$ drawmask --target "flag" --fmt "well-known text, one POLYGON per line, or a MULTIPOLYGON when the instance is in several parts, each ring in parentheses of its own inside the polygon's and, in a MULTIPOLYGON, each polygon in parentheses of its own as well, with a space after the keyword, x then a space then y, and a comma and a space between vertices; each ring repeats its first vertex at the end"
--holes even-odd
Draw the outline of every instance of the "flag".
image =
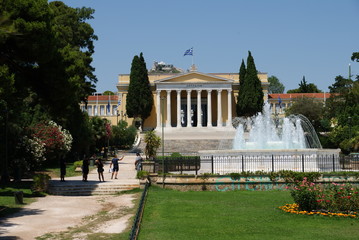
POLYGON ((185 51, 184 56, 188 55, 192 55, 193 57, 193 47, 185 51))
POLYGON ((278 100, 279 106, 281 109, 281 105, 282 101, 279 95, 278 100))

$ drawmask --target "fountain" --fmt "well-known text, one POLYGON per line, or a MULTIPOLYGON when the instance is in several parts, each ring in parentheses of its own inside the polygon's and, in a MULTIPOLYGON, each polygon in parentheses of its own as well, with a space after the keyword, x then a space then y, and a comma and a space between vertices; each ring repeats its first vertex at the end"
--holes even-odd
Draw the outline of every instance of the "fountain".
POLYGON ((304 115, 292 115, 281 120, 277 119, 272 119, 270 106, 267 102, 263 108, 263 113, 260 113, 251 119, 239 119, 235 137, 233 141, 233 149, 238 150, 247 149, 295 149, 318 148, 322 148, 320 142, 314 129, 309 120, 304 115), (249 136, 248 142, 245 140, 244 127, 251 126, 248 132, 249 136), (305 127, 306 131, 303 130, 305 127))
POLYGON ((226 173, 248 171, 275 171, 282 170, 305 171, 331 171, 340 169, 338 157, 340 149, 323 149, 316 133, 310 121, 304 115, 293 115, 280 119, 273 119, 271 115, 271 109, 267 102, 263 108, 263 112, 251 118, 246 119, 242 118, 236 118, 234 122, 237 123, 236 132, 232 145, 232 149, 228 149, 199 151, 201 158, 201 166, 200 173, 210 172, 224 174, 226 173), (327 163, 327 158, 334 159, 327 163))

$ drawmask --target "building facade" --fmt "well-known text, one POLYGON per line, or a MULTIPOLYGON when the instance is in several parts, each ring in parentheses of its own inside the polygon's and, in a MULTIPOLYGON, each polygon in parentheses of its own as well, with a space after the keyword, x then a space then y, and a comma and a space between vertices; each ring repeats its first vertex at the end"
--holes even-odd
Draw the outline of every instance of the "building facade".
MULTIPOLYGON (((154 104, 150 116, 145 120, 144 125, 145 130, 162 127, 162 122, 166 129, 199 128, 219 128, 232 127, 232 120, 236 115, 235 107, 237 100, 239 84, 239 75, 235 73, 203 73, 195 71, 185 73, 169 73, 153 74, 149 73, 149 80, 154 100, 154 104)), ((116 95, 110 96, 95 94, 88 97, 87 106, 84 102, 80 106, 83 111, 87 111, 90 117, 95 116, 108 119, 112 125, 116 125, 119 120, 125 120, 129 125, 133 124, 134 119, 127 116, 126 109, 126 101, 129 83, 129 74, 120 74, 118 77, 117 91, 116 95)), ((259 73, 258 76, 261 81, 264 94, 264 100, 270 104, 273 114, 278 114, 283 117, 286 109, 291 106, 294 101, 299 98, 313 98, 325 104, 326 100, 332 95, 329 93, 300 93, 268 94, 268 82, 266 73, 259 73)))
MULTIPOLYGON (((235 107, 239 84, 239 73, 203 73, 193 70, 186 73, 173 73, 153 74, 149 73, 149 80, 154 99, 154 105, 152 109, 150 117, 145 120, 144 125, 144 129, 155 129, 161 127, 163 122, 165 128, 215 128, 232 127, 232 118, 236 116, 235 107)), ((130 74, 119 74, 117 87, 118 91, 118 97, 121 103, 118 110, 120 112, 126 113, 126 99, 130 78, 130 74)), ((259 73, 258 76, 261 81, 264 94, 264 100, 267 100, 267 96, 268 82, 266 73, 259 73)), ((134 119, 126 119, 130 125, 134 119)))

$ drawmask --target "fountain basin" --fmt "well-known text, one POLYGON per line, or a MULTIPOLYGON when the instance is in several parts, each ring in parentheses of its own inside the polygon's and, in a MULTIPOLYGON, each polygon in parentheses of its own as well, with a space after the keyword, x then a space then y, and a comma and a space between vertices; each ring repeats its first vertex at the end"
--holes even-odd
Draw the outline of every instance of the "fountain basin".
POLYGON ((201 165, 199 173, 211 173, 226 174, 235 172, 252 171, 263 171, 267 172, 283 170, 301 171, 310 172, 327 172, 340 170, 339 157, 340 149, 321 149, 312 148, 308 149, 257 149, 253 150, 249 149, 245 150, 206 150, 198 152, 201 159, 201 165))

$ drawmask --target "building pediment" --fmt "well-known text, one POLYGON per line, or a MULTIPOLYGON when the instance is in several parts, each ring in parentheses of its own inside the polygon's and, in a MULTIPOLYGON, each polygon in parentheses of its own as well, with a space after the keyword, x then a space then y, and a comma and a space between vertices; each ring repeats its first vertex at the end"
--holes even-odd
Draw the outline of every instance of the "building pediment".
POLYGON ((176 75, 162 79, 160 79, 153 82, 156 84, 206 84, 214 84, 212 83, 221 84, 232 84, 233 80, 220 77, 214 75, 197 72, 189 72, 191 73, 187 73, 176 75))

